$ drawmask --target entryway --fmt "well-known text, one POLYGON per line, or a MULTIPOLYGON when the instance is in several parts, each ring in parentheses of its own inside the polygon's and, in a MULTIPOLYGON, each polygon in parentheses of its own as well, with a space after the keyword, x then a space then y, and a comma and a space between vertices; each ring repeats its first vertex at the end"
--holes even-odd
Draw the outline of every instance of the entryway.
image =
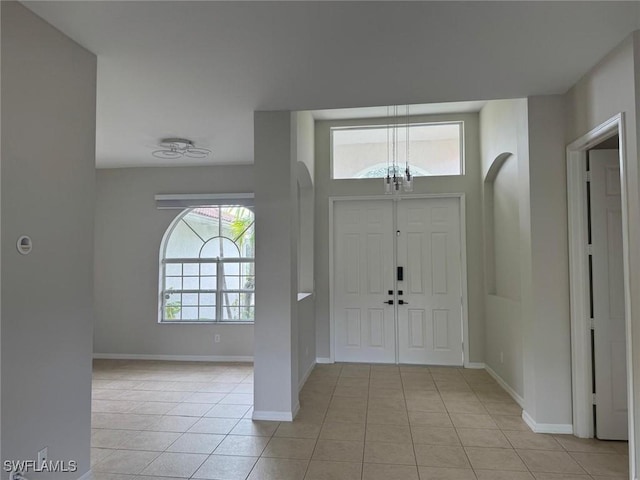
POLYGON ((631 331, 630 300, 631 302, 627 176, 627 163, 624 137, 625 127, 623 114, 618 114, 592 130, 567 147, 568 207, 571 296, 571 325, 573 412, 574 435, 587 438, 594 437, 610 439, 629 437, 630 478, 636 478, 633 420, 633 409, 627 409, 627 405, 633 405, 631 331), (600 150, 604 146, 612 151, 600 150))
POLYGON ((350 362, 455 365, 463 365, 463 252, 461 207, 464 197, 450 197, 337 200, 333 201, 332 274, 332 309, 335 360, 350 362))

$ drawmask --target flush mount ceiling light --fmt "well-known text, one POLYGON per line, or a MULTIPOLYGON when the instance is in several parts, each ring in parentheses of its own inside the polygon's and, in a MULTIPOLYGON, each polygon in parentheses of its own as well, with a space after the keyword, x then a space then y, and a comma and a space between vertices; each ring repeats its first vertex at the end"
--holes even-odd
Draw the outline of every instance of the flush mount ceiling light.
POLYGON ((161 148, 152 152, 152 155, 157 158, 164 159, 177 159, 182 157, 186 157, 199 159, 206 158, 211 154, 211 150, 204 148, 196 147, 193 141, 183 138, 162 138, 159 144, 161 148))

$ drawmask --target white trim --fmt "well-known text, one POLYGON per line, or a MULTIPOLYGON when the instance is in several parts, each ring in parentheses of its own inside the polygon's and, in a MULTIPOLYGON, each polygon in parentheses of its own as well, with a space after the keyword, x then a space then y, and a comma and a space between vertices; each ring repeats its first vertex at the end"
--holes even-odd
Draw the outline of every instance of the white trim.
POLYGON ((422 194, 376 195, 352 196, 329 196, 329 283, 330 347, 330 364, 335 362, 335 336, 334 299, 334 225, 334 209, 336 201, 364 201, 362 200, 396 201, 404 199, 445 198, 459 198, 460 213, 461 282, 463 333, 463 360, 462 365, 466 366, 469 357, 468 320, 467 264, 466 259, 466 194, 462 192, 457 193, 422 194))
POLYGON ((331 358, 327 357, 317 357, 316 360, 316 364, 333 364, 334 362, 331 358))
POLYGON ((299 381, 298 388, 298 392, 300 392, 301 391, 316 365, 316 362, 313 362, 308 369, 301 379, 299 381))
POLYGON ((629 223, 629 192, 627 178, 627 161, 625 119, 624 113, 619 113, 567 146, 567 174, 570 277, 571 322, 573 421, 575 435, 579 437, 593 437, 593 417, 591 383, 592 372, 590 326, 588 320, 589 305, 588 262, 586 236, 587 211, 586 206, 586 188, 584 177, 587 150, 601 142, 618 134, 619 140, 619 152, 621 191, 624 282, 626 350, 629 452, 630 478, 637 478, 636 468, 633 369, 633 357, 631 328, 632 322, 630 276, 631 268, 637 269, 638 265, 631 265, 629 247, 631 243, 629 223))
POLYGON ((587 233, 586 184, 584 174, 586 167, 586 151, 572 152, 568 146, 567 151, 568 230, 569 248, 570 283, 571 333, 573 420, 576 437, 591 438, 594 434, 592 411, 592 379, 591 370, 592 358, 590 325, 587 329, 589 318, 589 273, 587 249, 587 233))
POLYGON ((537 433, 556 434, 573 434, 573 426, 570 424, 540 424, 536 423, 533 419, 527 412, 523 410, 522 417, 525 422, 530 428, 533 432, 537 433))
POLYGON ((207 206, 236 204, 251 207, 254 203, 254 193, 230 193, 226 194, 158 194, 154 197, 157 209, 182 209, 207 206))
POLYGON ((91 468, 90 470, 80 477, 79 476, 78 480, 91 480, 92 476, 92 473, 91 468))
POLYGON ((289 422, 293 421, 299 410, 299 405, 298 403, 292 412, 274 411, 254 411, 252 417, 253 420, 274 421, 282 421, 289 422))
POLYGON ((464 366, 464 368, 469 369, 486 369, 486 367, 485 363, 479 362, 466 362, 464 366))
POLYGON ((459 194, 460 210, 460 227, 461 277, 462 314, 463 328, 463 364, 468 363, 469 357, 469 336, 468 313, 468 298, 467 275, 467 249, 466 226, 466 194, 459 194))
MULTIPOLYGON (((334 305, 334 224, 334 203, 335 201, 333 197, 329 197, 329 236, 328 240, 329 246, 329 318, 330 322, 329 343, 329 356, 326 363, 335 363, 335 328, 334 305)), ((319 361, 317 363, 325 363, 319 361)))
POLYGON ((145 354, 131 354, 93 353, 93 359, 113 359, 136 360, 151 360, 174 361, 187 361, 191 362, 195 361, 208 362, 253 362, 253 356, 221 355, 167 355, 145 354))
POLYGON ((486 364, 485 369, 490 376, 494 378, 499 385, 512 397, 521 408, 524 408, 524 399, 496 372, 489 366, 486 364))

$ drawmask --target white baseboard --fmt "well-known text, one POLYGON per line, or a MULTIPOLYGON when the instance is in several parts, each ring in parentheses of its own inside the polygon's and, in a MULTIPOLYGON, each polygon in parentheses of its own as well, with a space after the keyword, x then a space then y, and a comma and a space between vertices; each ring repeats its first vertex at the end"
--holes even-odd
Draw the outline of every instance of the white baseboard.
POLYGON ((328 357, 317 357, 316 359, 316 363, 319 364, 330 364, 335 363, 328 357))
POLYGON ((313 362, 303 376, 299 381, 298 388, 298 392, 300 392, 311 374, 317 362, 313 362))
POLYGON ((281 421, 290 422, 294 419, 298 412, 300 408, 299 402, 292 412, 272 411, 258 411, 254 410, 252 417, 253 420, 274 421, 281 421))
POLYGON ((486 367, 485 363, 479 362, 469 362, 464 365, 464 368, 471 369, 485 369, 486 367))
POLYGON ((527 412, 523 410, 522 417, 525 422, 530 427, 532 431, 536 433, 559 434, 573 434, 573 426, 570 424, 546 424, 536 423, 533 419, 527 412))
POLYGON ((499 375, 489 366, 485 364, 485 369, 498 383, 516 402, 521 407, 524 409, 524 399, 499 375))
POLYGON ((92 473, 91 468, 90 470, 80 477, 79 478, 78 480, 91 480, 92 476, 92 473))
POLYGON ((253 362, 253 356, 214 355, 165 355, 143 354, 121 354, 99 353, 93 353, 93 359, 144 360, 179 361, 187 361, 192 362, 196 361, 209 362, 253 362))

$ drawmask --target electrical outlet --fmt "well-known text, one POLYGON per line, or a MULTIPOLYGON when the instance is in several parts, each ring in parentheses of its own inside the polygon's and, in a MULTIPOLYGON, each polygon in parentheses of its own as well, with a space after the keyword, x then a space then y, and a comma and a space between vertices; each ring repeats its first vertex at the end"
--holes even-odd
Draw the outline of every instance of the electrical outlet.
POLYGON ((37 465, 39 469, 42 469, 43 464, 47 463, 48 457, 48 447, 45 447, 39 451, 38 454, 37 461, 37 465))
POLYGON ((221 339, 221 338, 220 334, 215 334, 214 338, 214 342, 216 343, 220 343, 221 339))
POLYGON ((502 351, 500 353, 500 363, 504 363, 504 355, 502 351))

